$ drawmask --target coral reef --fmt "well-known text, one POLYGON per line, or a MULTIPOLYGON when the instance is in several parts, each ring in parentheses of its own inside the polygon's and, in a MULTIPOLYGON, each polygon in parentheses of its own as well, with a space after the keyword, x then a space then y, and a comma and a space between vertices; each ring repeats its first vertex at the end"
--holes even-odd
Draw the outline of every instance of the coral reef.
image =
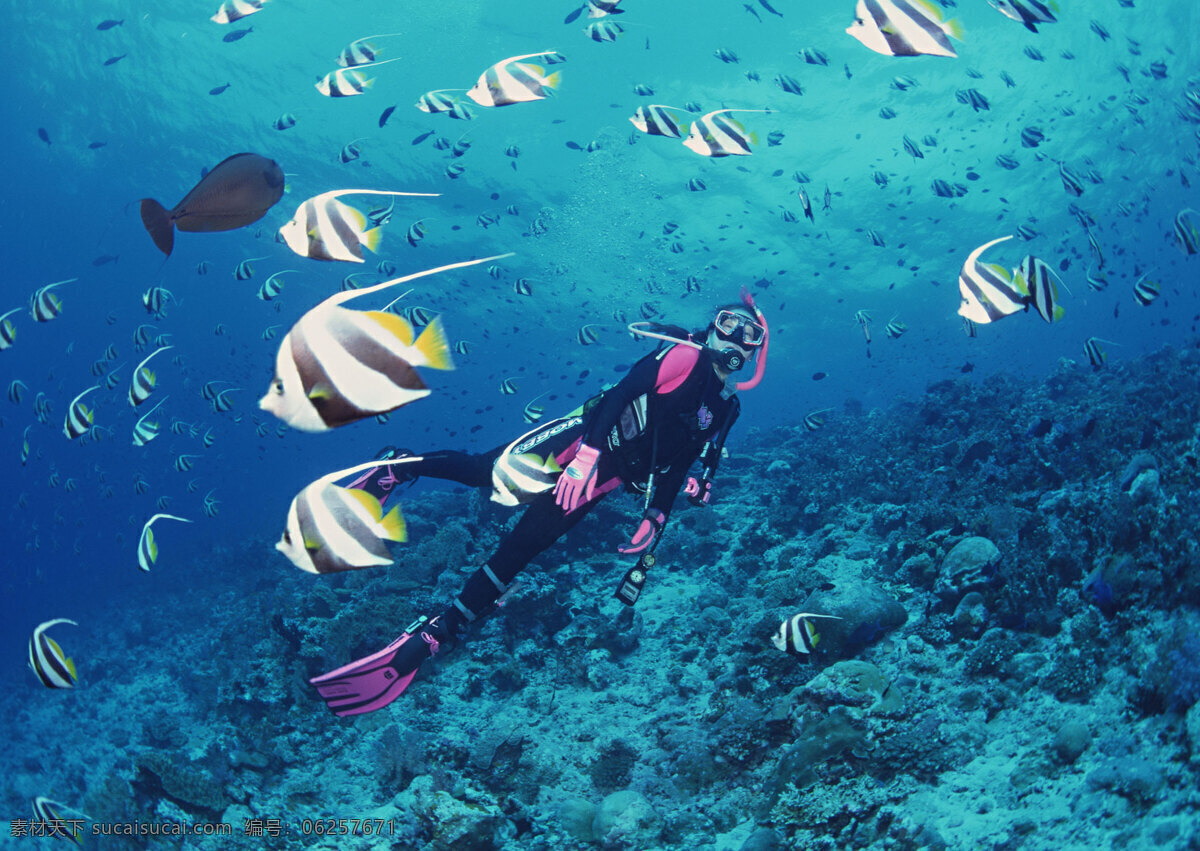
MULTIPOLYGON (((473 629, 464 646, 438 656, 397 703, 380 713, 342 721, 324 711, 306 678, 384 645, 416 614, 442 606, 492 548, 512 516, 463 491, 424 491, 394 569, 314 578, 264 560, 267 538, 211 561, 214 588, 134 600, 141 617, 89 660, 93 670, 117 671, 136 648, 155 648, 154 672, 103 677, 29 707, 0 695, 25 741, 51 741, 54 767, 13 764, 8 809, 51 786, 103 819, 311 819, 376 815, 392 823, 391 847, 419 849, 888 848, 1195 847, 1200 799, 1200 545, 1200 440, 1196 350, 1168 350, 1096 373, 1065 361, 1044 383, 952 380, 886 412, 846 410, 837 427, 746 429, 719 470, 712 507, 676 511, 635 610, 610 597, 627 562, 614 548, 637 522, 636 507, 615 498, 600 505, 570 538, 528 568, 498 613, 473 629), (810 658, 779 653, 769 641, 783 619, 803 610, 831 615, 810 658)), ((307 841, 294 828, 277 847, 382 848, 366 834, 307 841)), ((188 848, 232 847, 196 837, 188 848)), ((153 847, 133 838, 112 848, 153 847)))

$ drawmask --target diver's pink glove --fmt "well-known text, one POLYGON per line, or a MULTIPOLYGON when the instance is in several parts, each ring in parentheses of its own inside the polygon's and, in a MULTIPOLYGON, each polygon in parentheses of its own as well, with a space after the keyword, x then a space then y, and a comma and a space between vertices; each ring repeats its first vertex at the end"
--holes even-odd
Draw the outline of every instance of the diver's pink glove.
POLYGON ((656 509, 650 509, 645 512, 642 520, 629 543, 618 545, 618 551, 623 554, 630 554, 639 553, 645 550, 651 545, 662 528, 666 518, 664 513, 656 509))
POLYGON ((600 455, 599 450, 581 443, 574 458, 560 475, 555 485, 554 491, 556 503, 566 513, 570 513, 593 498, 597 481, 597 463, 600 455))

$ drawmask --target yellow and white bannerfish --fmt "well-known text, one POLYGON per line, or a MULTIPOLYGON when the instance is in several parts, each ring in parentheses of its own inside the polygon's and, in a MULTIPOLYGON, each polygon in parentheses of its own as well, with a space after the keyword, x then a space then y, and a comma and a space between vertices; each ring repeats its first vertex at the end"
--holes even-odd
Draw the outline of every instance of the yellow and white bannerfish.
POLYGON ((266 0, 224 0, 218 10, 209 20, 219 24, 226 24, 231 23, 258 12, 263 9, 266 0))
POLYGON ((683 143, 685 147, 703 156, 712 157, 721 157, 733 155, 743 156, 751 154, 750 143, 757 143, 756 135, 748 132, 742 124, 727 115, 734 112, 766 113, 771 110, 741 109, 721 109, 709 113, 692 123, 689 134, 683 143))
POLYGON ((811 620, 816 618, 833 619, 842 619, 837 616, 808 613, 799 613, 782 622, 777 632, 772 638, 772 642, 776 648, 791 655, 806 657, 812 653, 820 639, 820 635, 811 620))
POLYGON ((131 406, 138 407, 147 400, 152 393, 157 383, 156 374, 147 367, 147 363, 156 355, 174 347, 169 345, 157 349, 148 356, 135 368, 128 393, 128 399, 131 406))
POLYGON ((488 107, 501 106, 544 99, 560 83, 560 72, 555 72, 547 75, 545 69, 540 66, 520 61, 550 55, 556 55, 556 51, 550 50, 534 53, 519 55, 500 61, 483 72, 474 86, 467 91, 467 96, 481 106, 488 107))
POLYGON ((29 641, 29 666, 45 687, 55 689, 73 689, 78 678, 74 661, 67 657, 58 644, 44 633, 51 627, 60 624, 78 625, 75 621, 61 618, 40 623, 35 629, 29 641))
POLYGON ((138 566, 142 571, 149 572, 152 565, 156 563, 158 555, 158 547, 153 533, 152 526, 158 519, 168 519, 188 523, 194 522, 188 519, 164 513, 157 513, 147 520, 143 527, 139 538, 137 556, 138 566))
POLYGON ((339 53, 337 59, 337 64, 345 68, 374 64, 378 61, 379 49, 371 40, 401 35, 400 33, 391 33, 389 34, 379 34, 356 39, 339 53))
POLYGON ((987 242, 973 250, 964 263, 960 272, 959 283, 961 302, 957 313, 976 324, 986 324, 1025 309, 1028 297, 1017 288, 1010 272, 998 264, 982 263, 979 259, 983 252, 994 245, 1012 239, 1012 234, 987 242))
POLYGON ((958 56, 947 36, 962 40, 962 30, 957 20, 944 20, 940 9, 930 0, 858 0, 854 23, 845 31, 872 51, 888 56, 911 56, 926 55, 948 57, 958 56))
POLYGON ((69 405, 64 421, 63 434, 70 439, 76 439, 89 431, 93 427, 94 413, 80 402, 85 395, 99 388, 101 385, 93 385, 76 396, 69 405))
POLYGON ((30 316, 38 322, 44 322, 54 320, 62 312, 62 302, 55 293, 51 292, 52 288, 76 281, 79 278, 71 278, 46 285, 35 291, 30 300, 30 316))
POLYGON ((658 104, 640 105, 629 119, 639 131, 651 135, 664 136, 670 138, 683 138, 683 123, 673 113, 677 112, 686 114, 686 111, 676 107, 658 104))
POLYGON ((341 306, 345 302, 429 275, 489 262, 512 255, 508 254, 440 266, 365 288, 338 292, 304 314, 282 340, 277 356, 275 375, 259 406, 295 428, 317 433, 393 410, 427 396, 430 391, 414 368, 423 366, 452 370, 449 347, 440 319, 434 319, 418 338, 407 320, 387 311, 356 311, 341 306))
POLYGON ((368 77, 363 69, 372 68, 392 62, 398 61, 398 59, 390 59, 349 68, 344 67, 328 73, 317 82, 315 86, 319 93, 327 97, 334 98, 352 97, 362 94, 374 84, 376 78, 368 77))
POLYGON ((304 201, 297 209, 291 220, 280 228, 279 235, 292 251, 300 256, 314 259, 364 263, 363 245, 374 252, 378 247, 382 231, 378 228, 368 228, 368 219, 362 212, 338 200, 339 195, 380 195, 406 197, 438 197, 438 193, 421 193, 350 189, 338 189, 319 194, 304 201))
POLYGON ((385 541, 404 542, 407 538, 406 526, 398 505, 385 515, 378 498, 364 490, 337 486, 335 481, 361 471, 382 465, 406 463, 422 460, 418 455, 387 462, 375 460, 326 475, 306 486, 290 503, 285 530, 275 547, 299 568, 314 574, 332 573, 393 564, 385 541))
POLYGON ((21 308, 17 307, 0 315, 0 351, 10 348, 16 340, 16 328, 8 317, 16 313, 20 312, 21 308))

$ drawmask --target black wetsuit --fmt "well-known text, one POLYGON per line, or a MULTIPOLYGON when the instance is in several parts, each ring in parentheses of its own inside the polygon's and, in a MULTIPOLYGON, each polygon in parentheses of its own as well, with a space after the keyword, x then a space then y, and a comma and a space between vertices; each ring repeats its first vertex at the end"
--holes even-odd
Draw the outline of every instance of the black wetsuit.
MULTIPOLYGON (((723 398, 724 384, 715 372, 709 353, 687 346, 673 345, 645 356, 583 415, 549 424, 534 432, 550 434, 532 450, 555 457, 563 468, 574 456, 581 442, 599 450, 597 491, 592 499, 567 514, 556 504, 553 490, 545 490, 528 501, 528 508, 511 533, 504 538, 489 561, 471 576, 446 616, 452 621, 470 621, 488 612, 519 571, 573 527, 610 491, 622 483, 627 490, 644 493, 653 487, 649 507, 661 512, 665 521, 694 461, 702 460, 705 487, 714 474, 726 436, 740 412, 738 397, 723 398)), ((515 445, 507 444, 482 455, 450 451, 434 452, 405 468, 405 472, 460 482, 469 486, 492 487, 495 462, 515 445)), ((524 442, 518 442, 519 451, 529 451, 524 442)))

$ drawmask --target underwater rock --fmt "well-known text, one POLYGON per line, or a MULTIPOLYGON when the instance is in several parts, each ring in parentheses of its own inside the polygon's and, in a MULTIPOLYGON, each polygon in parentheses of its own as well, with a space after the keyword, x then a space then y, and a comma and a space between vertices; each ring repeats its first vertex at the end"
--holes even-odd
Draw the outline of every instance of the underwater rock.
POLYGON ((1193 765, 1200 766, 1200 703, 1195 703, 1188 711, 1185 717, 1185 730, 1190 746, 1189 762, 1193 765))
POLYGON ((1120 759, 1112 759, 1089 773, 1086 778, 1086 785, 1093 790, 1105 790, 1115 792, 1138 803, 1149 804, 1156 799, 1166 780, 1161 767, 1145 759, 1137 757, 1125 757, 1120 759))
POLYGON ((1092 739, 1092 735, 1086 724, 1076 720, 1069 720, 1061 725, 1055 736, 1053 744, 1054 751, 1061 763, 1068 765, 1073 764, 1090 746, 1092 739))
POLYGON ((442 790, 434 790, 432 777, 425 775, 414 779, 407 792, 412 796, 412 810, 432 833, 431 848, 437 851, 449 851, 453 849, 487 848, 496 846, 496 834, 506 821, 498 805, 479 794, 471 796, 479 800, 466 801, 461 800, 442 790))
POLYGON ((1139 473, 1130 485, 1128 490, 1131 498, 1136 505, 1144 505, 1158 500, 1161 495, 1161 491, 1159 473, 1157 469, 1148 469, 1139 473))
POLYGON ((220 784, 199 765, 183 760, 177 761, 163 752, 153 751, 139 755, 135 762, 137 773, 132 784, 134 789, 153 798, 170 800, 189 813, 215 819, 233 802, 220 784))
POLYGON ((971 591, 964 595, 953 613, 952 621, 957 635, 974 637, 981 634, 988 620, 988 611, 984 597, 977 591, 971 591))
POLYGON ((1130 461, 1122 475, 1118 488, 1123 492, 1129 492, 1133 484, 1141 474, 1152 470, 1157 471, 1158 467, 1156 458, 1148 452, 1139 452, 1130 461))
POLYGON ((840 619, 821 619, 816 622, 820 638, 817 644, 818 653, 832 658, 845 658, 855 655, 868 645, 907 622, 907 612, 901 604, 881 588, 865 581, 853 583, 842 583, 816 591, 796 610, 834 616, 840 619))
POLYGON ((945 600, 953 602, 972 590, 982 591, 990 588, 1000 556, 1000 551, 991 540, 981 537, 967 537, 957 543, 946 556, 942 563, 934 592, 945 600))
POLYGON ((898 688, 891 684, 875 665, 861 660, 842 660, 824 669, 800 689, 801 696, 821 707, 844 706, 863 708, 870 714, 895 715, 903 712, 904 702, 898 688))
POLYGON ((778 851, 781 847, 780 837, 772 828, 763 827, 756 830, 750 835, 740 847, 739 851, 778 851))
POLYGON ((608 795, 599 806, 593 825, 593 833, 596 840, 609 846, 623 848, 650 848, 656 844, 662 831, 661 818, 642 794, 633 790, 622 790, 608 795))
POLYGON ((558 810, 558 816, 559 822, 565 831, 574 838, 583 842, 591 842, 593 838, 593 828, 598 808, 591 802, 581 798, 568 798, 559 803, 558 810))

